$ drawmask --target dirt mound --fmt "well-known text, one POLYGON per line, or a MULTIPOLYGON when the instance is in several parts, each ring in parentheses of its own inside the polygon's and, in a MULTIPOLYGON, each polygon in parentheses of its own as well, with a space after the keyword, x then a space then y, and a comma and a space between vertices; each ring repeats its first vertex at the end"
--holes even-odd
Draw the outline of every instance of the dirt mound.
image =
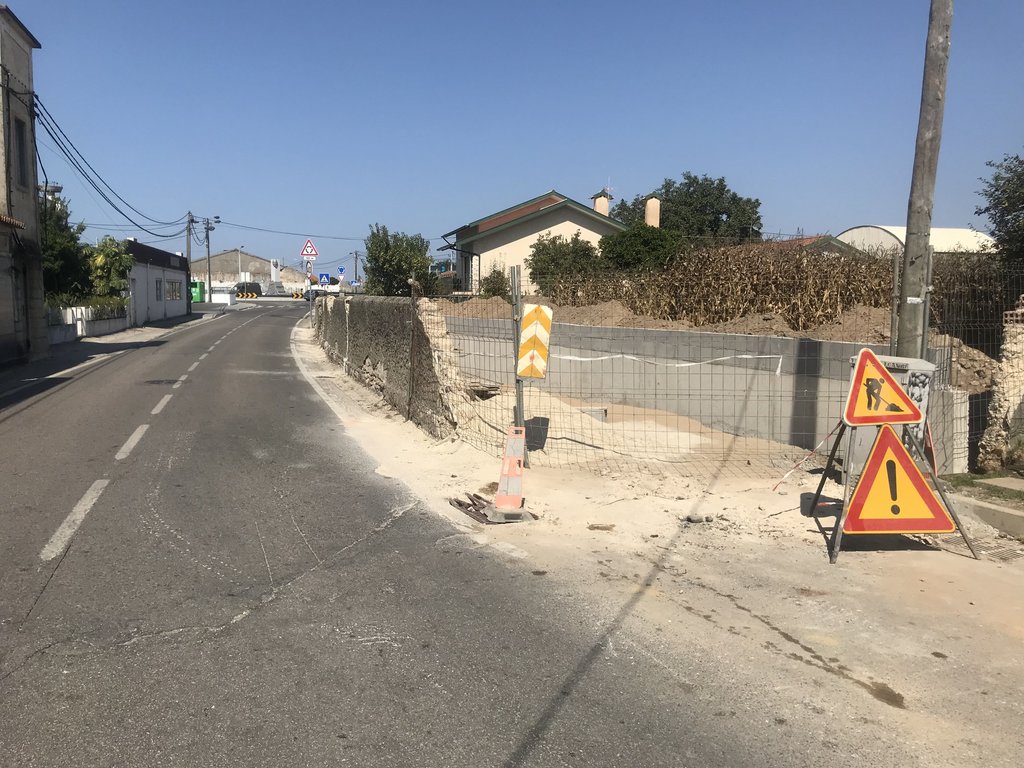
POLYGON ((555 322, 590 326, 623 327, 657 329, 684 329, 691 328, 692 324, 685 320, 673 321, 635 315, 618 300, 611 300, 599 304, 579 307, 553 307, 555 322))
POLYGON ((979 394, 992 389, 999 364, 983 352, 965 344, 958 338, 934 333, 930 334, 930 344, 935 347, 952 347, 952 356, 951 385, 972 394, 979 394))
POLYGON ((437 301, 438 307, 442 314, 450 316, 486 319, 510 319, 512 315, 511 303, 499 297, 482 298, 474 297, 464 301, 454 301, 447 299, 441 299, 437 301))
POLYGON ((891 311, 887 308, 858 305, 843 312, 839 319, 832 323, 827 323, 807 331, 806 335, 811 338, 828 341, 848 341, 875 344, 888 342, 891 334, 891 311))

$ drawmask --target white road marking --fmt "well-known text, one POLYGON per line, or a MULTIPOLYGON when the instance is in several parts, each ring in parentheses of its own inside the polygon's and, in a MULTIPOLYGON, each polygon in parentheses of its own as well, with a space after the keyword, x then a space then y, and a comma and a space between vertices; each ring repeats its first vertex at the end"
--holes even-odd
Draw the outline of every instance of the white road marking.
POLYGON ((192 364, 187 370, 190 372, 194 371, 199 365, 198 361, 192 364))
POLYGON ((173 395, 167 393, 154 408, 151 412, 151 415, 156 415, 160 413, 173 396, 173 395))
POLYGON ((176 389, 180 387, 184 381, 188 378, 188 374, 184 374, 172 385, 172 389, 176 389))
POLYGON ((41 551, 40 558, 45 561, 51 560, 63 551, 74 534, 109 482, 109 479, 101 479, 94 482, 78 502, 41 551))
POLYGON ((200 361, 206 358, 207 358, 209 353, 203 353, 200 357, 199 359, 200 361))
POLYGON ((215 347, 215 345, 211 345, 208 349, 208 353, 214 351, 215 347))
POLYGON ((119 461, 123 460, 129 456, 131 452, 141 439, 150 425, 144 424, 139 426, 117 453, 114 460, 119 461))

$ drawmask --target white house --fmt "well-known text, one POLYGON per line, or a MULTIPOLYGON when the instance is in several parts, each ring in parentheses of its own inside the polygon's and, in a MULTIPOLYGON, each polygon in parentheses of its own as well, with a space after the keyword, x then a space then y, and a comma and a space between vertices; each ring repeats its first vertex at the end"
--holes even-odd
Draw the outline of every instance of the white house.
POLYGON ((189 263, 183 256, 165 251, 128 239, 125 244, 127 250, 136 260, 129 274, 131 298, 129 325, 136 326, 155 321, 187 315, 189 310, 189 263))

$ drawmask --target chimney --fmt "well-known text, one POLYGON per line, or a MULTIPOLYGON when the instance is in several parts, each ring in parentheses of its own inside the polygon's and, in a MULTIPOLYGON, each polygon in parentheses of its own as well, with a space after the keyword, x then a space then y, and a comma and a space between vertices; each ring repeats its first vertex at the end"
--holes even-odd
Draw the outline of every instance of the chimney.
POLYGON ((661 201, 657 196, 651 195, 645 200, 644 219, 646 225, 656 228, 660 226, 661 201))
POLYGON ((607 216, 609 215, 609 208, 610 202, 613 198, 607 188, 606 188, 592 196, 594 211, 602 215, 607 216))

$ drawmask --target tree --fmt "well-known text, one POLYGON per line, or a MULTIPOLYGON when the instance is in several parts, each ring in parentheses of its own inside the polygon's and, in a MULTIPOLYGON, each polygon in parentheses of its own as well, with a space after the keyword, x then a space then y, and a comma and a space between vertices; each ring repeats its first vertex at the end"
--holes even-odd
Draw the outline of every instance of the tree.
POLYGON ((676 256, 680 248, 681 238, 678 232, 639 223, 626 230, 601 237, 599 244, 602 258, 612 268, 627 271, 643 267, 658 269, 663 268, 676 256))
POLYGON ((89 248, 88 258, 93 292, 95 296, 116 296, 128 288, 128 274, 134 264, 134 257, 127 252, 124 242, 107 235, 94 247, 89 248))
POLYGON ((51 200, 40 194, 40 205, 42 229, 41 246, 45 288, 48 294, 62 294, 77 299, 89 293, 91 288, 87 247, 79 240, 86 227, 83 223, 71 224, 68 200, 60 197, 51 200))
POLYGON ((569 241, 561 236, 541 235, 531 247, 531 254, 525 258, 524 262, 529 271, 531 281, 537 285, 542 293, 548 294, 555 280, 559 277, 570 275, 585 275, 603 271, 606 266, 597 248, 590 242, 583 239, 578 230, 569 241))
MULTIPOLYGON (((698 245, 713 242, 729 244, 761 239, 762 222, 759 210, 760 203, 758 199, 742 197, 728 187, 724 178, 714 179, 706 175, 700 177, 684 171, 681 184, 667 177, 661 186, 652 193, 661 199, 661 229, 678 233, 685 245, 698 245)), ((637 195, 631 202, 621 201, 614 206, 611 215, 629 226, 643 224, 645 201, 650 195, 637 195)))
POLYGON ((481 280, 480 287, 481 295, 486 298, 497 297, 509 299, 511 295, 511 284, 508 276, 502 268, 495 264, 488 275, 481 280))
POLYGON ((419 234, 390 233, 385 225, 376 224, 370 227, 370 233, 365 240, 366 293, 373 295, 409 296, 411 288, 408 281, 411 277, 421 284, 424 294, 436 293, 437 276, 430 272, 429 242, 419 234))
POLYGON ((983 187, 980 193, 985 199, 987 204, 976 208, 975 214, 988 216, 990 224, 990 232, 1003 256, 1010 259, 1024 259, 1024 160, 1018 155, 1005 155, 1001 162, 990 161, 985 164, 994 170, 989 180, 981 179, 983 187))

